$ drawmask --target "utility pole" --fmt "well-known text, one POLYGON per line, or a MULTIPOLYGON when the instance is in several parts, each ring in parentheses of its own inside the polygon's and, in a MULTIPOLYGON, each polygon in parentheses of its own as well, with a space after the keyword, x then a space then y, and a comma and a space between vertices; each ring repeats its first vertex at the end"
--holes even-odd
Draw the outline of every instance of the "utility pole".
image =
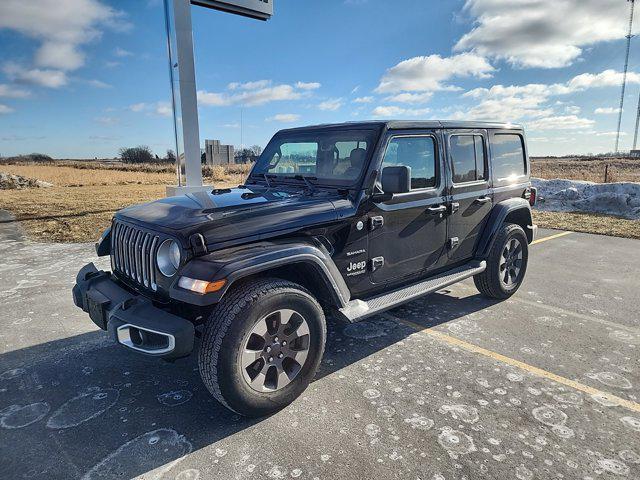
POLYGON ((631 3, 630 10, 629 22, 626 46, 625 62, 623 72, 623 78, 621 90, 621 94, 619 107, 617 129, 615 145, 615 153, 619 152, 619 142, 623 109, 624 99, 626 86, 626 82, 630 49, 631 38, 633 37, 632 32, 634 10, 635 0, 626 0, 631 3))

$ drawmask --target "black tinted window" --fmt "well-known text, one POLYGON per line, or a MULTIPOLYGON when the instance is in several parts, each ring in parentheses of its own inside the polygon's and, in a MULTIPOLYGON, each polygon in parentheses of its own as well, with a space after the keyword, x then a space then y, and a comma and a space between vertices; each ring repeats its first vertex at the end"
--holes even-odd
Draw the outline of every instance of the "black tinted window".
POLYGON ((497 134, 493 136, 491 143, 492 149, 492 157, 493 175, 495 179, 502 179, 520 176, 526 174, 526 165, 522 137, 516 134, 497 134))
POLYGON ((389 166, 407 166, 411 168, 411 188, 416 189, 434 187, 436 184, 436 166, 435 143, 433 137, 394 137, 388 145, 383 162, 383 168, 389 166))
POLYGON ((276 180, 281 179, 290 180, 297 175, 312 177, 313 182, 348 185, 352 184, 362 173, 368 161, 377 132, 370 130, 355 130, 333 131, 308 129, 301 131, 289 131, 279 132, 269 143, 253 168, 251 175, 260 179, 265 174, 276 180))
POLYGON ((479 180, 484 178, 484 167, 485 161, 483 141, 481 135, 454 135, 450 137, 450 154, 452 161, 454 183, 461 183, 479 180))

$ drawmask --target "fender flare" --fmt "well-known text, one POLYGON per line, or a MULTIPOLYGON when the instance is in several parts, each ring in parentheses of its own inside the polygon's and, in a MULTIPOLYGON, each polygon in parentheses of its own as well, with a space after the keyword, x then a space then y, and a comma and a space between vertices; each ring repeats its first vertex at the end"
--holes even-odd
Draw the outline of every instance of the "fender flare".
POLYGON ((181 269, 169 293, 172 299, 198 306, 208 306, 218 303, 233 284, 247 276, 287 265, 304 264, 313 268, 331 296, 332 303, 340 309, 350 301, 350 292, 331 256, 325 248, 303 241, 289 242, 261 242, 249 245, 220 250, 192 260, 181 269), (202 295, 177 287, 180 275, 206 281, 226 280, 224 287, 219 291, 202 295))
POLYGON ((481 235, 476 251, 476 257, 482 259, 486 257, 492 246, 497 233, 507 218, 507 217, 516 213, 522 216, 526 224, 525 233, 530 243, 533 239, 533 223, 530 205, 526 199, 522 198, 511 198, 496 204, 493 208, 481 235))

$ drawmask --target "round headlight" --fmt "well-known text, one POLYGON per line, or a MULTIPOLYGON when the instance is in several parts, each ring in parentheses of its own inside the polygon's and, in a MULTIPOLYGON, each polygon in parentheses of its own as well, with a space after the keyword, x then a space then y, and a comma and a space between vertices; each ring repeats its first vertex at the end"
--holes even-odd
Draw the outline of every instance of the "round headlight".
POLYGON ((165 240, 158 249, 157 258, 157 267, 164 276, 169 277, 174 276, 180 266, 181 252, 179 244, 172 240, 165 240))

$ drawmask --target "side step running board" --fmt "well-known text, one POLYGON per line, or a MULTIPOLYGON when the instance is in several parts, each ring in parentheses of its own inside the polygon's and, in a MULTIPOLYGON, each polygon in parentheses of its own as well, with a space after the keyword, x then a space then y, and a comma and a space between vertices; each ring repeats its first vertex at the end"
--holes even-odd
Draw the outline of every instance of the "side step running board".
POLYGON ((473 261, 454 269, 443 273, 437 276, 364 300, 352 300, 344 307, 337 311, 350 322, 355 322, 405 303, 453 284, 482 272, 486 269, 486 261, 473 261))

